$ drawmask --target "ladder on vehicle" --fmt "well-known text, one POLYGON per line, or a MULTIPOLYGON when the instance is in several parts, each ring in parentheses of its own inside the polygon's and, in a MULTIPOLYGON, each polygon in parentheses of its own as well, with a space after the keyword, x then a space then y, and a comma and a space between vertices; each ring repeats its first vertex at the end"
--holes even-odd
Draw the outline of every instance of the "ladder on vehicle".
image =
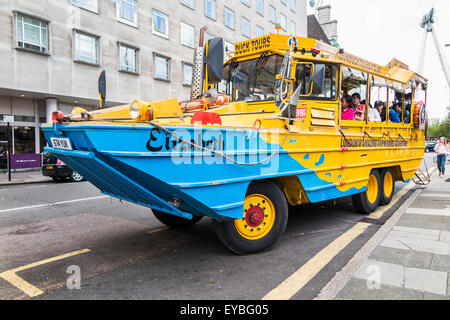
POLYGON ((424 164, 426 172, 426 174, 424 173, 420 167, 419 165, 419 167, 412 179, 415 184, 418 185, 427 185, 429 184, 431 180, 430 176, 426 163, 425 159, 421 160, 424 164))

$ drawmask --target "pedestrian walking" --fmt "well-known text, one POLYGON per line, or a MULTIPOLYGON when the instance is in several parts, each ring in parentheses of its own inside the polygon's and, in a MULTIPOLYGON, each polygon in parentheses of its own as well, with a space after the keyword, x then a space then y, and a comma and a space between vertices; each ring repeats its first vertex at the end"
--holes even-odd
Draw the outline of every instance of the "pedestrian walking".
POLYGON ((434 149, 437 154, 437 164, 439 172, 439 177, 443 177, 445 173, 445 169, 446 159, 450 154, 450 150, 447 144, 447 140, 445 137, 441 137, 436 145, 434 149))

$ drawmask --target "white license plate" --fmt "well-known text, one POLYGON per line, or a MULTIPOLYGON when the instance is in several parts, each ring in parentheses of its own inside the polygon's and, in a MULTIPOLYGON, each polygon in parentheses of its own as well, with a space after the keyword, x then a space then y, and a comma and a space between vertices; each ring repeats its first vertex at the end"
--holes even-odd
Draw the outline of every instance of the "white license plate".
POLYGON ((69 138, 51 138, 51 140, 53 147, 59 149, 72 150, 72 147, 69 138))

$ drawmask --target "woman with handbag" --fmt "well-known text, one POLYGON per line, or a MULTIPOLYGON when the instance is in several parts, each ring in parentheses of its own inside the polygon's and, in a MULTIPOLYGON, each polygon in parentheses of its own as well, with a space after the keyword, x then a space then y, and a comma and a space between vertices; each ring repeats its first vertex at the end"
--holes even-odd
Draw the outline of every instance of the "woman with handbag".
POLYGON ((446 159, 447 157, 450 153, 449 147, 447 145, 447 141, 445 137, 441 137, 436 145, 434 149, 437 154, 437 164, 439 172, 439 177, 443 177, 445 173, 445 169, 446 159))

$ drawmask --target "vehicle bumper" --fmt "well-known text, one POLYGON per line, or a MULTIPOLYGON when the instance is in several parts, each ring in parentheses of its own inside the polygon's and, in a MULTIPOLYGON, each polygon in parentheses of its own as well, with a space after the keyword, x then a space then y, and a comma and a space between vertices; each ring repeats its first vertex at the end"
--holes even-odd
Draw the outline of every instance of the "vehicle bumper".
POLYGON ((68 167, 64 165, 46 165, 42 166, 42 173, 44 176, 55 177, 67 177, 71 174, 71 169, 68 167))

